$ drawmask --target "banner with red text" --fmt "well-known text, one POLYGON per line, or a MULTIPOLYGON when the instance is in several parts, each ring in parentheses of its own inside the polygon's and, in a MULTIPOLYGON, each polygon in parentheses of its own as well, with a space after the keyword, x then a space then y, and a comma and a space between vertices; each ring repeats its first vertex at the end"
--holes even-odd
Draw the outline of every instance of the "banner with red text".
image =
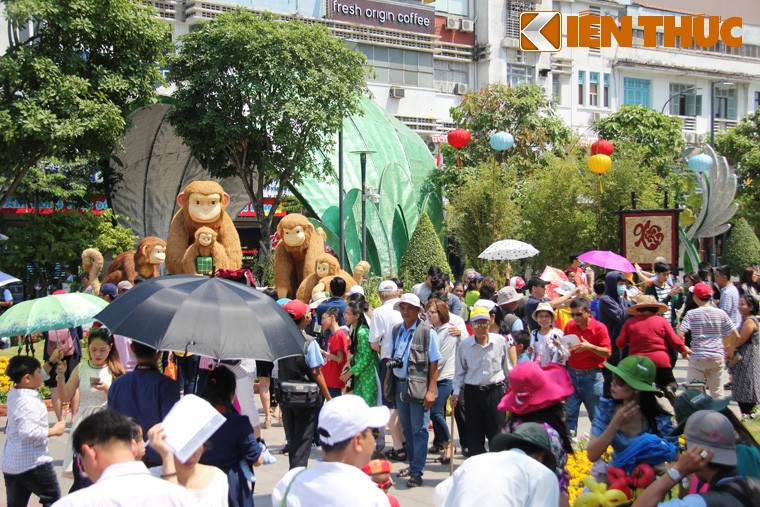
POLYGON ((623 255, 633 263, 637 263, 642 266, 650 267, 655 257, 662 256, 671 267, 676 267, 678 260, 678 218, 679 210, 624 210, 620 212, 621 218, 622 245, 623 255))

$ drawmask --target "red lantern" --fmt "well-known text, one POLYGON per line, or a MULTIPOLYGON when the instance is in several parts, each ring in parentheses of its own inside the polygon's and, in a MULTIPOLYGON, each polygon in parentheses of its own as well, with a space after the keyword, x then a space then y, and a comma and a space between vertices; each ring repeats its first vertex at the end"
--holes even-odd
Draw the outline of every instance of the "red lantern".
MULTIPOLYGON (((455 129, 448 134, 447 139, 449 145, 458 150, 462 148, 467 145, 471 138, 469 131, 462 129, 455 129)), ((458 166, 461 167, 462 165, 460 157, 458 155, 458 166)))
POLYGON ((601 139, 591 145, 591 151, 594 156, 599 154, 608 156, 612 154, 614 150, 614 145, 609 141, 601 139))

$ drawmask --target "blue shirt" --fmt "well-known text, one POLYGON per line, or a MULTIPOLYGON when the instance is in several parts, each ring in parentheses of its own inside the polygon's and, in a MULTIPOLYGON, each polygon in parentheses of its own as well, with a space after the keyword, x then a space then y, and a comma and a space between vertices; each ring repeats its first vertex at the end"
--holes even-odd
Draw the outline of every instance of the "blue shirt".
POLYGON ((343 313, 345 311, 347 304, 345 300, 341 297, 332 297, 318 305, 317 310, 317 323, 321 323, 322 314, 329 308, 334 307, 339 310, 338 321, 339 326, 345 325, 343 313))
MULTIPOLYGON (((138 364, 135 370, 113 380, 108 392, 108 407, 113 410, 129 417, 135 418, 142 426, 144 436, 156 424, 162 421, 174 405, 179 399, 179 386, 176 381, 164 375, 155 367, 138 364)), ((146 456, 154 460, 160 461, 160 456, 149 446, 146 450, 146 456)))
MULTIPOLYGON (((395 338, 393 354, 392 357, 404 359, 402 368, 394 368, 394 376, 404 380, 407 376, 409 353, 411 347, 410 343, 416 329, 420 321, 418 320, 407 330, 403 322, 399 329, 398 334, 395 338)), ((430 343, 428 349, 428 358, 429 362, 435 362, 440 361, 442 357, 440 351, 436 332, 431 326, 430 333, 430 343)))
MULTIPOLYGON (((606 430, 614 414, 617 404, 610 398, 602 397, 597 407, 595 418, 592 424, 591 434, 598 437, 606 430)), ((674 427, 670 416, 665 414, 654 417, 656 428, 648 428, 641 433, 651 433, 668 440, 673 440, 673 437, 667 438, 670 434, 674 427)), ((612 447, 615 452, 621 452, 627 448, 640 434, 632 436, 628 436, 619 431, 615 435, 611 443, 612 447)))
POLYGON ((594 318, 594 319, 599 320, 599 313, 598 309, 599 305, 599 298, 595 298, 590 301, 590 307, 591 313, 594 318))
POLYGON ((529 355, 527 351, 525 351, 519 356, 517 360, 517 364, 519 364, 531 360, 529 355))

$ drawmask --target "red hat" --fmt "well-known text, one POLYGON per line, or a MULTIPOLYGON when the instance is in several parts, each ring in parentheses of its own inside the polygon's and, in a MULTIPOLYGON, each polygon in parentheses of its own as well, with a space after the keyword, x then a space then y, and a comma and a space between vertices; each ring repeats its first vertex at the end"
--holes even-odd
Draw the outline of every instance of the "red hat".
POLYGON ((302 319, 310 309, 309 305, 299 300, 292 300, 281 307, 296 321, 302 319))
POLYGON ((562 401, 572 394, 574 390, 570 377, 565 367, 557 364, 552 364, 542 367, 533 362, 525 362, 517 365, 510 371, 509 376, 510 390, 502 399, 498 406, 499 410, 519 414, 530 413, 545 408, 562 401))
POLYGON ((712 289, 707 283, 701 282, 693 286, 693 294, 699 299, 707 299, 712 297, 713 293, 712 289))

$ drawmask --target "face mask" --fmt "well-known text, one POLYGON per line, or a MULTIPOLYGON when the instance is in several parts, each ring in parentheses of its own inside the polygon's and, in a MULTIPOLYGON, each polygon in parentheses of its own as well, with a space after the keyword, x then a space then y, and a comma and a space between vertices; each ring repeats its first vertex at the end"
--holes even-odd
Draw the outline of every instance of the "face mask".
POLYGON ((580 263, 580 267, 583 268, 585 268, 586 264, 585 262, 581 261, 580 263))
POLYGON ((626 286, 624 285, 617 285, 617 293, 619 296, 623 296, 625 294, 626 290, 626 286))

